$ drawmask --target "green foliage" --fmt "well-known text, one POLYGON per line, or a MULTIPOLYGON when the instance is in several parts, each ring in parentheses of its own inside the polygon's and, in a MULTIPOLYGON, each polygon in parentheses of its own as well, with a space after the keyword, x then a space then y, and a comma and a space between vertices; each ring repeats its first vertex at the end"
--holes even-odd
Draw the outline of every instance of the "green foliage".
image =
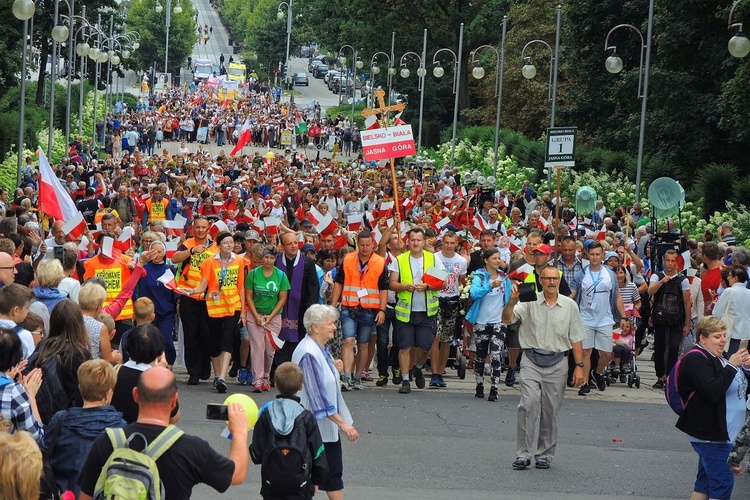
POLYGON ((697 187, 704 199, 703 215, 706 219, 713 213, 725 210, 725 199, 732 200, 734 195, 734 183, 737 177, 737 168, 732 165, 720 164, 711 164, 706 166, 700 171, 697 182, 697 187), (717 196, 717 188, 720 187, 723 196, 717 196))
MULTIPOLYGON (((341 115, 350 119, 352 109, 351 104, 343 104, 339 106, 327 108, 326 113, 327 116, 332 118, 341 115)), ((364 102, 356 104, 354 110, 354 122, 359 126, 360 130, 364 129, 364 119, 362 112, 366 107, 364 102)))
POLYGON ((746 205, 742 204, 736 204, 730 201, 726 201, 726 211, 722 212, 714 212, 710 217, 708 221, 700 220, 697 225, 696 232, 690 234, 698 234, 702 235, 704 231, 708 231, 715 236, 718 229, 723 222, 732 222, 732 233, 736 237, 738 244, 746 247, 750 247, 750 211, 746 205))

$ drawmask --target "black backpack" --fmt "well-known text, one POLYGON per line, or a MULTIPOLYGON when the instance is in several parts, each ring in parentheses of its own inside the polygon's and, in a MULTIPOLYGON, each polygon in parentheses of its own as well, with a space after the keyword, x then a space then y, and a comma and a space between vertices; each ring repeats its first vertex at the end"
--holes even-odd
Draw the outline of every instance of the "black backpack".
MULTIPOLYGON (((685 319, 685 307, 682 290, 682 282, 686 277, 678 275, 669 280, 666 284, 663 284, 654 296, 652 314, 653 323, 657 325, 668 326, 672 326, 684 323, 685 319)), ((664 273, 657 273, 660 280, 664 278, 664 273)))
POLYGON ((261 478, 262 484, 261 493, 262 497, 287 498, 308 498, 308 492, 314 491, 311 476, 312 464, 313 460, 308 447, 305 425, 299 421, 304 417, 304 413, 298 417, 292 430, 288 435, 280 435, 271 424, 269 428, 270 432, 262 459, 261 478))

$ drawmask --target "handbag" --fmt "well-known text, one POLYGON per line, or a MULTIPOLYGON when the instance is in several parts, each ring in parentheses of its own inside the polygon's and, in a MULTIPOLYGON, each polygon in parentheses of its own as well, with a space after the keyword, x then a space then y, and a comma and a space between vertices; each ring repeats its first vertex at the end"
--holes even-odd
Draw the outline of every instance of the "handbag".
MULTIPOLYGON (((469 296, 469 303, 467 311, 465 316, 465 320, 471 324, 474 324, 478 315, 479 309, 481 305, 483 298, 478 299, 474 299, 469 296)), ((483 274, 479 273, 477 275, 482 283, 483 285, 483 274)))
MULTIPOLYGON (((728 340, 731 338, 731 333, 733 329, 734 321, 734 317, 731 315, 730 310, 732 299, 732 294, 730 288, 724 292, 729 294, 727 304, 725 310, 720 319, 724 323, 726 327, 726 336, 728 340)), ((725 347, 725 352, 727 352, 731 343, 727 340, 725 347)))

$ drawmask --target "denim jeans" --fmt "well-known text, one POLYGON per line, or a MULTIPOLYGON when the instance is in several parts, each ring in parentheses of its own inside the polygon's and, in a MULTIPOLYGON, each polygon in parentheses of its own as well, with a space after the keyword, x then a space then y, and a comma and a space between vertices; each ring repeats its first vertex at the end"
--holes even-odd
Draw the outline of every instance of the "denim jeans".
POLYGON ((368 309, 342 306, 340 316, 343 335, 343 339, 352 338, 356 338, 358 343, 365 343, 369 342, 370 337, 376 330, 376 316, 379 309, 368 309))

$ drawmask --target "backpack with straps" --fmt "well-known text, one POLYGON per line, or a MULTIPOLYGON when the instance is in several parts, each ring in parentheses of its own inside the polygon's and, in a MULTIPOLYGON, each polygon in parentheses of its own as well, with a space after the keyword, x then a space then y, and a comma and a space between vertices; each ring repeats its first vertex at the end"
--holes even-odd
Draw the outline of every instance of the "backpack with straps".
POLYGON ((686 400, 683 400, 679 392, 679 388, 678 384, 680 367, 683 360, 689 355, 693 353, 701 354, 703 356, 707 358, 706 354, 700 348, 694 348, 689 351, 676 363, 667 377, 664 389, 667 402, 674 412, 679 416, 683 414, 687 406, 694 395, 695 391, 690 392, 686 400))
MULTIPOLYGON (((686 277, 677 275, 673 277, 665 284, 663 284, 654 296, 652 314, 652 319, 655 325, 673 326, 685 322, 685 307, 682 290, 682 282, 686 277)), ((660 280, 664 278, 664 273, 657 273, 660 280)))
POLYGON ((311 477, 313 458, 308 447, 305 426, 296 424, 288 435, 281 435, 271 426, 266 446, 262 457, 261 480, 262 486, 261 493, 264 497, 293 498, 314 488, 311 483, 311 477))
POLYGON ((170 425, 149 444, 145 437, 140 433, 133 433, 127 438, 124 429, 105 429, 113 447, 113 451, 104 466, 95 486, 93 499, 106 500, 164 500, 165 492, 156 461, 185 433, 174 425, 170 425), (148 446, 142 451, 137 451, 130 448, 131 443, 137 436, 148 446))

